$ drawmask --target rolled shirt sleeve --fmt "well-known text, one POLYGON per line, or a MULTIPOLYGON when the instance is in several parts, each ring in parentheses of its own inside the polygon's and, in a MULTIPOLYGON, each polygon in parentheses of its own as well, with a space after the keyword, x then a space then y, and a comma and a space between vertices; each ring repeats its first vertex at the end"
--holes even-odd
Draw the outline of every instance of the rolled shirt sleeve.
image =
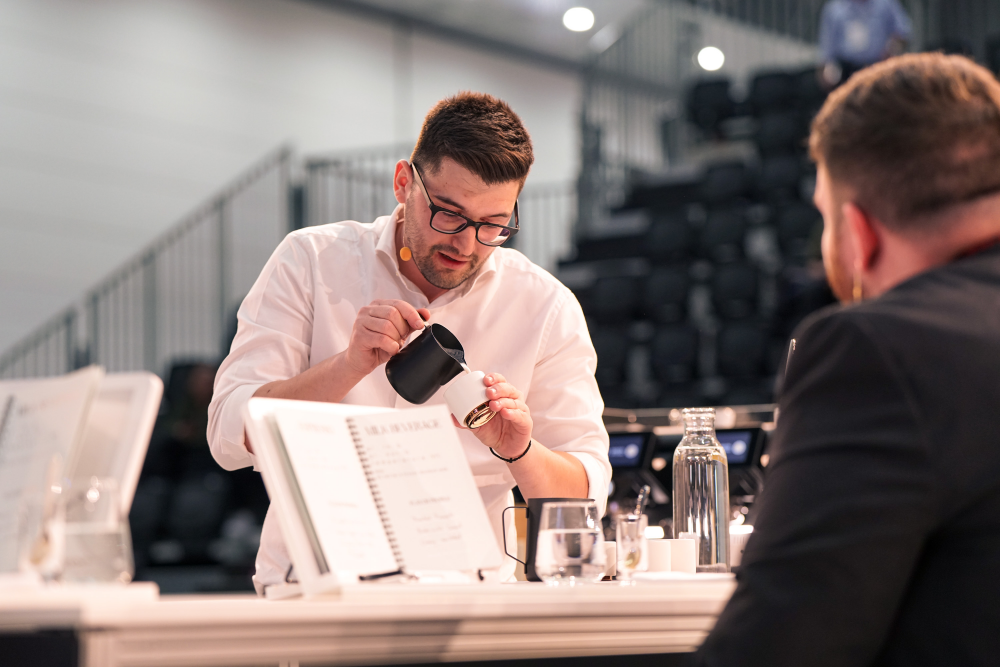
POLYGON ((597 502, 602 516, 606 508, 611 471, 608 455, 608 435, 602 420, 603 402, 594 376, 597 360, 582 310, 572 293, 566 290, 558 304, 539 357, 526 401, 534 420, 533 436, 551 450, 569 453, 582 462, 588 477, 590 497, 597 502))
POLYGON ((216 377, 213 398, 208 411, 208 439, 213 456, 219 465, 228 471, 255 465, 254 457, 246 448, 243 418, 243 408, 258 389, 268 383, 293 377, 308 369, 313 318, 311 294, 312 276, 310 254, 300 246, 301 242, 293 232, 280 244, 268 261, 238 311, 238 328, 230 353, 221 365, 216 377))

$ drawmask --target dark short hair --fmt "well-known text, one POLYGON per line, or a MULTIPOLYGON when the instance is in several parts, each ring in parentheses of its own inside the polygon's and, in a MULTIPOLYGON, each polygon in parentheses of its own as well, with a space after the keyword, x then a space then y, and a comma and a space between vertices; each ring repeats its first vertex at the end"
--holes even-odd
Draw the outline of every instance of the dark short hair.
POLYGON ((964 57, 928 53, 906 55, 888 60, 857 73, 831 94, 812 124, 809 149, 814 160, 825 165, 832 179, 850 186, 856 192, 857 204, 892 228, 913 229, 928 215, 1000 190, 1000 84, 989 71, 964 57))
POLYGON ((523 183, 534 160, 531 139, 521 120, 506 102, 488 94, 471 92, 462 92, 437 103, 427 115, 410 160, 429 172, 437 172, 444 158, 450 158, 476 175, 489 185, 517 181, 523 183))

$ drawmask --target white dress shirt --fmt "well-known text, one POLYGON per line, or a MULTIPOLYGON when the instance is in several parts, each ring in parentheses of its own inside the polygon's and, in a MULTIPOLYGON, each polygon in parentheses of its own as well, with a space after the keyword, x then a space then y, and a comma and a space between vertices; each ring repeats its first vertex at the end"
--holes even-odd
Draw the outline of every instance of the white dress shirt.
MULTIPOLYGON (((349 221, 302 229, 288 235, 272 255, 238 311, 238 329, 230 353, 219 369, 209 413, 208 438, 215 460, 229 471, 256 464, 244 443, 243 407, 261 385, 295 376, 346 349, 358 311, 376 299, 398 299, 431 311, 431 321, 445 325, 462 342, 470 369, 499 373, 523 393, 533 421, 532 439, 553 450, 571 453, 582 462, 589 480, 589 495, 604 513, 611 470, 608 458, 608 437, 602 421, 603 402, 594 377, 597 359, 579 303, 567 288, 515 250, 496 248, 474 277, 432 302, 398 270, 394 226, 403 213, 401 207, 369 224, 349 221)), ((503 544, 502 509, 514 503, 511 490, 516 483, 505 462, 498 459, 469 431, 459 430, 458 434, 501 549, 503 544)), ((263 528, 254 581, 257 588, 283 581, 291 563, 274 512, 269 510, 263 528)), ((342 403, 400 408, 413 407, 393 391, 381 365, 355 386, 342 403)), ((506 536, 509 552, 516 553, 516 535, 512 514, 508 512, 506 536)), ((515 562, 505 555, 500 579, 512 578, 515 562)), ((443 387, 426 404, 444 404, 443 387)))

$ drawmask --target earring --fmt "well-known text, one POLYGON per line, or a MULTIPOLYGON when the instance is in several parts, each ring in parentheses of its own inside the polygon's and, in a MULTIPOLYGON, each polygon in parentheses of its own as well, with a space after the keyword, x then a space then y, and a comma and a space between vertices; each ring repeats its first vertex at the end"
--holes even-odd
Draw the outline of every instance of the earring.
POLYGON ((853 275, 853 289, 852 296, 855 303, 863 300, 863 288, 859 269, 856 266, 853 275))
POLYGON ((399 256, 402 261, 409 261, 412 257, 412 253, 408 246, 403 246, 399 251, 399 256))

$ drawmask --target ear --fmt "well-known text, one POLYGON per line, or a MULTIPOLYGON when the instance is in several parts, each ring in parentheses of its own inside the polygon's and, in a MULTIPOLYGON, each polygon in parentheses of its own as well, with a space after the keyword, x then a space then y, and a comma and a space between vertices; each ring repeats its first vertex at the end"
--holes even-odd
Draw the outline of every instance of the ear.
POLYGON ((413 178, 411 168, 407 160, 401 160, 396 164, 393 183, 394 187, 394 194, 397 201, 402 204, 406 202, 409 188, 413 182, 413 178))
POLYGON ((882 229, 877 220, 864 210, 852 202, 846 202, 842 208, 843 218, 846 224, 854 256, 855 266, 866 272, 870 271, 879 258, 883 246, 882 229))

